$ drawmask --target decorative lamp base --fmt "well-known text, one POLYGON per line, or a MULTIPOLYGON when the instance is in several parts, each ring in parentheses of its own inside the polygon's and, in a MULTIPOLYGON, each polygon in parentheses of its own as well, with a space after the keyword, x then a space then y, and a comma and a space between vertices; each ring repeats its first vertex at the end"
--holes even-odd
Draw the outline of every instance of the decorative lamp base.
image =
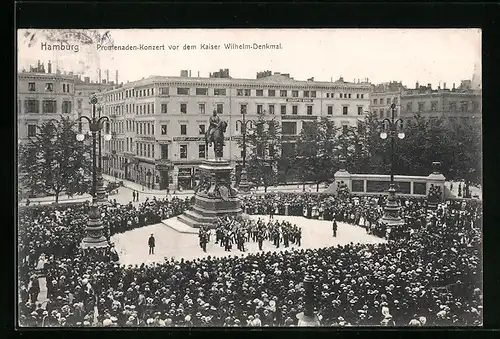
POLYGON ((95 238, 88 236, 83 239, 81 244, 81 248, 83 249, 96 248, 105 248, 109 246, 108 242, 104 236, 98 237, 100 238, 95 238))
POLYGON ((92 248, 103 248, 108 246, 108 242, 103 233, 104 226, 103 226, 98 205, 95 200, 90 207, 88 223, 85 230, 87 234, 85 238, 82 241, 81 246, 83 249, 92 248))
POLYGON ((399 216, 400 207, 397 201, 396 196, 396 192, 393 184, 391 184, 388 193, 388 197, 387 202, 384 208, 384 214, 380 221, 380 222, 388 225, 389 226, 394 226, 401 225, 405 224, 404 220, 399 216))
POLYGON ((250 190, 250 182, 248 182, 247 172, 245 168, 243 168, 241 172, 240 181, 238 188, 239 192, 242 193, 248 193, 250 190))

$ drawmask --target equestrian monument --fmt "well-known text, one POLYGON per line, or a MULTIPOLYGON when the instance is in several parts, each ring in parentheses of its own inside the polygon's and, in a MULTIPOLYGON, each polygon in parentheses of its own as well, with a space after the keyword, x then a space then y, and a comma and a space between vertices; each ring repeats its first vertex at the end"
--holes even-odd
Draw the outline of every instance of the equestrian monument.
POLYGON ((214 228, 216 219, 225 215, 240 215, 242 212, 240 205, 240 201, 237 196, 238 192, 231 185, 231 172, 233 169, 230 165, 229 161, 223 159, 224 135, 228 123, 219 118, 215 110, 210 118, 210 125, 205 134, 206 150, 207 159, 203 160, 199 167, 200 171, 200 180, 195 191, 195 202, 191 209, 185 211, 182 215, 178 216, 178 220, 194 228, 199 228, 203 226, 214 228), (209 148, 213 148, 214 158, 208 158, 209 148))

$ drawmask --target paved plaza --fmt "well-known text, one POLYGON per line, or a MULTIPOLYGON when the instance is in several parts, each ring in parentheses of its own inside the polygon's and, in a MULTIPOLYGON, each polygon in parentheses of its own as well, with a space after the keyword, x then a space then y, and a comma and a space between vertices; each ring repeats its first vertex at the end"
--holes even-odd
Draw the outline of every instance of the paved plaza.
MULTIPOLYGON (((240 256, 250 253, 258 252, 258 244, 252 241, 245 243, 246 252, 239 251, 234 244, 232 252, 225 252, 223 247, 214 243, 215 234, 212 230, 211 241, 207 246, 207 253, 203 252, 199 246, 198 235, 180 233, 162 223, 131 230, 121 234, 117 234, 112 237, 112 241, 115 242, 116 249, 120 257, 120 263, 126 265, 134 265, 144 263, 162 262, 166 258, 170 258, 190 260, 210 256, 220 257, 229 255, 234 256, 240 256), (148 239, 151 234, 155 235, 156 240, 155 255, 148 255, 148 239)), ((275 216, 275 220, 285 220, 297 225, 302 228, 302 249, 318 248, 355 243, 378 243, 386 241, 368 234, 363 228, 343 223, 338 223, 337 238, 332 237, 331 221, 312 220, 301 217, 289 216, 275 216)), ((296 245, 285 248, 280 245, 278 249, 269 241, 264 241, 263 251, 277 251, 298 249, 296 245)), ((255 219, 259 218, 268 220, 268 216, 250 216, 255 219)))

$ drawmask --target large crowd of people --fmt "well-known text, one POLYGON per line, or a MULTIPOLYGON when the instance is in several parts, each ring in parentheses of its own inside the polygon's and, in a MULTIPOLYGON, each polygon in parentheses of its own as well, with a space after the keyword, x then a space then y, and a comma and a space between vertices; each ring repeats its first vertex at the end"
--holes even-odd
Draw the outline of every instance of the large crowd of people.
MULTIPOLYGON (((208 257, 192 260, 167 260, 158 263, 124 266, 109 258, 111 249, 83 252, 77 245, 81 239, 86 220, 87 204, 69 209, 45 208, 30 209, 20 216, 19 237, 21 267, 20 322, 22 326, 122 327, 217 326, 297 326, 296 314, 304 310, 305 301, 303 281, 306 274, 312 275, 315 283, 315 309, 322 326, 347 326, 380 325, 387 326, 478 325, 482 324, 482 272, 481 251, 482 205, 475 201, 447 201, 429 216, 425 200, 401 198, 401 215, 412 230, 408 236, 391 237, 387 244, 352 244, 318 249, 286 248, 280 252, 261 252, 244 256, 229 255, 221 258, 208 257), (37 303, 38 279, 32 273, 35 268, 43 268, 46 277, 49 301, 44 305, 37 303), (41 266, 36 261, 43 252, 45 257, 41 266)), ((304 194, 272 194, 245 198, 242 204, 248 214, 288 214, 328 220, 334 219, 366 227, 368 231, 380 236, 387 234, 372 226, 381 214, 383 201, 378 197, 337 199, 331 196, 304 194)), ((121 232, 181 213, 189 204, 189 200, 155 200, 138 206, 110 206, 103 215, 111 233, 121 232)), ((295 226, 274 221, 267 223, 226 218, 219 221, 214 240, 224 245, 224 232, 241 231, 241 237, 247 241, 258 241, 263 236, 274 242, 274 231, 295 230, 295 226)))

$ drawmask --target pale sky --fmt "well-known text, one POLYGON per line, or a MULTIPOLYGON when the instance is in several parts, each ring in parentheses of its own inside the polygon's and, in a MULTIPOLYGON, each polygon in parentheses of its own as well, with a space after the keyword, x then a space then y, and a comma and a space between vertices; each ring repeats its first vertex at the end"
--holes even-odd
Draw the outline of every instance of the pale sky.
MULTIPOLYGON (((18 69, 26 68, 40 60, 46 64, 49 59, 61 69, 97 79, 97 68, 102 68, 102 77, 105 78, 104 70, 109 69, 109 79, 115 81, 115 71, 119 70, 119 82, 133 81, 152 75, 179 76, 181 69, 191 70, 193 78, 200 72, 200 77, 208 77, 209 73, 228 67, 233 78, 255 78, 257 72, 267 70, 289 74, 297 80, 305 80, 313 76, 317 81, 337 80, 341 75, 345 81, 368 78, 374 84, 391 81, 402 81, 405 86, 414 87, 416 80, 422 84, 431 83, 435 88, 440 83, 459 84, 461 80, 473 78, 474 66, 481 68, 481 31, 477 29, 264 29, 197 29, 190 30, 144 29, 120 30, 110 29, 110 34, 115 45, 164 45, 165 50, 155 51, 97 51, 95 43, 88 45, 79 44, 79 52, 41 50, 41 43, 46 42, 51 44, 40 30, 32 41, 33 45, 29 47, 23 30, 18 31, 18 69), (283 50, 225 50, 224 43, 275 44, 282 43, 283 50), (201 43, 221 45, 220 50, 200 50, 201 43), (184 44, 196 45, 196 50, 182 50, 184 44), (179 50, 169 50, 168 45, 179 45, 179 50)), ((100 28, 101 34, 109 30, 100 28)))

